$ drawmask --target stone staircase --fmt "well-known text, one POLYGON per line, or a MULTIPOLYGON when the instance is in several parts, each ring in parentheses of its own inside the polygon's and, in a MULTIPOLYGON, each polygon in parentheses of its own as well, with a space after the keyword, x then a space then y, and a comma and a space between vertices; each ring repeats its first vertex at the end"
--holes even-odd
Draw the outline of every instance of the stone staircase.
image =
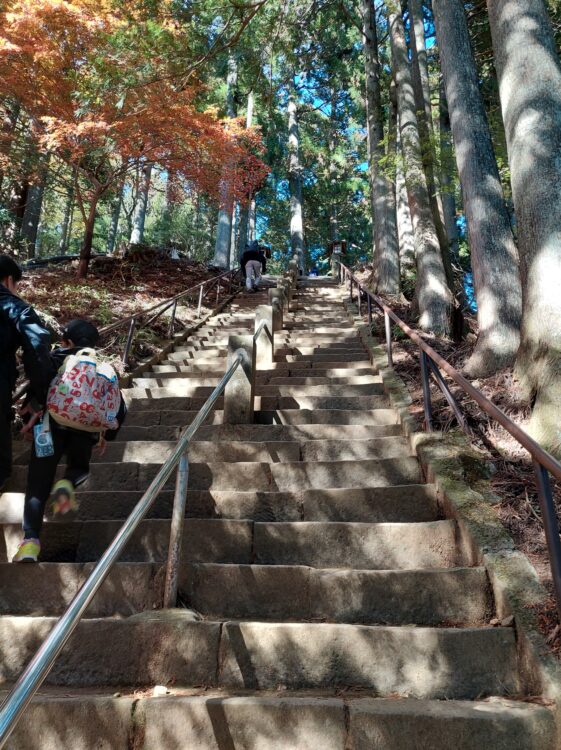
MULTIPOLYGON (((522 700, 527 692, 518 667, 514 627, 489 627, 495 611, 485 568, 475 567, 457 542, 456 522, 441 517, 434 487, 427 484, 346 310, 338 287, 322 282, 299 289, 297 311, 286 316, 275 365, 257 375, 255 424, 222 425, 221 403, 193 441, 178 610, 159 611, 174 489, 166 488, 94 602, 7 746, 13 750, 185 750, 486 750, 553 750, 553 717, 547 708, 522 700)), ((189 423, 224 372, 228 334, 253 332, 255 306, 266 301, 263 293, 240 298, 130 388, 131 411, 119 440, 94 462, 77 521, 46 524, 41 565, 8 565, 18 540, 25 467, 20 459, 10 490, 1 497, 0 614, 0 679, 8 688, 69 602, 171 450, 183 426, 189 423)))

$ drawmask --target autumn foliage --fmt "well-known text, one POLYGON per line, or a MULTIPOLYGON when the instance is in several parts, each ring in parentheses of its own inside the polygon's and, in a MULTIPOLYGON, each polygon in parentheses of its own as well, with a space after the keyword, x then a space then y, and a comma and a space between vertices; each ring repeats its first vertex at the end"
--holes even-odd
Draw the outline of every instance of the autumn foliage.
MULTIPOLYGON (((198 107, 202 87, 192 78, 189 85, 179 84, 160 49, 151 50, 128 35, 128 22, 134 3, 129 3, 126 11, 116 3, 105 0, 14 0, 6 3, 0 17, 0 84, 5 99, 17 101, 28 117, 30 131, 39 151, 53 155, 67 165, 74 176, 77 199, 87 229, 82 252, 81 276, 86 274, 91 248, 97 206, 101 197, 144 164, 152 163, 182 179, 219 202, 224 181, 229 185, 228 200, 244 202, 268 172, 260 158, 261 142, 259 133, 234 120, 221 121, 215 112, 198 107)), ((14 161, 10 132, 5 131, 0 144, 0 170, 14 161)), ((160 45, 173 44, 177 30, 164 18, 157 38, 160 45)))

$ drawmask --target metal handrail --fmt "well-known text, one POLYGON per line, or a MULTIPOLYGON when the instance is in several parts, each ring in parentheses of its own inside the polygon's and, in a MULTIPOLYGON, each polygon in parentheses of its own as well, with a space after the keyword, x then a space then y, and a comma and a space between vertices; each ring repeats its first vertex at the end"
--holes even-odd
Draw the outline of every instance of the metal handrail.
POLYGON ((243 355, 240 350, 234 357, 230 366, 191 424, 180 438, 172 454, 162 467, 123 525, 120 530, 66 610, 24 671, 0 708, 0 749, 4 747, 17 722, 50 671, 56 659, 72 634, 112 567, 116 563, 139 524, 144 518, 175 469, 179 464, 173 511, 165 589, 165 604, 169 605, 169 596, 177 591, 177 569, 179 564, 188 479, 188 460, 187 453, 190 441, 209 414, 242 361, 243 355))
POLYGON ((257 341, 262 332, 265 328, 267 326, 267 322, 266 320, 262 320, 256 330, 253 336, 253 341, 257 341))
POLYGON ((380 297, 369 290, 356 278, 348 267, 339 262, 342 283, 349 282, 351 301, 354 301, 353 287, 356 285, 359 314, 361 314, 362 294, 366 295, 368 320, 372 324, 372 302, 383 311, 385 320, 385 330, 388 364, 393 367, 391 320, 419 347, 425 421, 425 427, 428 432, 432 431, 432 410, 429 384, 431 373, 435 382, 444 395, 460 426, 470 435, 470 431, 460 405, 454 397, 442 376, 442 372, 446 373, 483 411, 506 430, 531 456, 534 468, 537 490, 547 544, 558 612, 561 620, 561 541, 559 533, 559 522, 553 498, 549 473, 561 481, 561 463, 541 446, 480 391, 476 388, 399 317, 380 297))

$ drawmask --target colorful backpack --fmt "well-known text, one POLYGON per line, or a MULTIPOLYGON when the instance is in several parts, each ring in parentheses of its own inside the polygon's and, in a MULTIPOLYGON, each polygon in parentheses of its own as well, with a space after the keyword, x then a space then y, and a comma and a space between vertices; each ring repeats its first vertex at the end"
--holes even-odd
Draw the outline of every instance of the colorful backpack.
POLYGON ((58 425, 89 432, 100 432, 117 429, 119 425, 116 418, 121 402, 121 397, 117 375, 112 367, 106 363, 98 362, 96 352, 92 349, 84 349, 75 354, 67 357, 57 375, 52 381, 47 398, 47 410, 58 425))

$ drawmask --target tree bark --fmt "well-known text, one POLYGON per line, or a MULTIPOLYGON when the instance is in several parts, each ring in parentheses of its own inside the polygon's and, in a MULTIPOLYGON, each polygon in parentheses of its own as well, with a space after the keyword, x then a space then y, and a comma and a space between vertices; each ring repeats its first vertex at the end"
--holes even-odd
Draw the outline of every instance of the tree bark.
POLYGON ((541 0, 488 0, 488 11, 508 153, 517 226, 523 296, 523 312, 521 342, 516 369, 526 393, 534 402, 530 425, 530 433, 547 448, 561 456, 561 160, 561 66, 545 3, 541 0))
MULTIPOLYGON (((238 259, 240 259, 249 240, 248 236, 249 226, 249 215, 251 207, 252 196, 248 196, 248 203, 244 206, 240 208, 239 227, 237 247, 238 259)), ((249 128, 253 125, 254 100, 254 96, 253 92, 249 92, 247 101, 246 122, 246 127, 249 128)))
POLYGON ((403 159, 401 148, 398 127, 396 170, 396 198, 397 224, 401 277, 404 280, 410 279, 414 277, 415 265, 415 257, 414 234, 408 200, 407 190, 405 180, 403 159))
POLYGON ((74 186, 70 185, 68 191, 61 228, 61 235, 59 243, 59 252, 64 255, 66 253, 69 235, 69 230, 71 223, 71 219, 73 211, 74 201, 74 186))
POLYGON ((146 217, 153 164, 147 164, 142 168, 141 184, 138 193, 136 209, 134 214, 132 231, 130 237, 130 244, 135 245, 142 244, 144 237, 145 222, 146 217))
POLYGON ((27 258, 31 259, 36 257, 36 245, 37 239, 45 186, 43 181, 38 183, 31 185, 28 191, 25 208, 20 229, 20 236, 27 258))
POLYGON ((395 197, 392 202, 393 185, 384 173, 385 150, 384 145, 383 112, 381 97, 380 78, 381 69, 379 59, 374 0, 361 0, 364 58, 366 82, 366 98, 367 130, 369 154, 369 170, 371 190, 371 211, 373 235, 373 260, 375 289, 380 292, 390 294, 398 294, 400 290, 399 263, 399 251, 395 211, 395 197))
POLYGON ((445 267, 449 288, 453 288, 453 273, 449 253, 448 240, 444 222, 444 216, 441 196, 435 167, 436 159, 434 147, 435 137, 431 100, 430 82, 422 6, 421 0, 408 0, 408 5, 410 16, 411 69, 423 159, 431 208, 445 267))
POLYGON ((521 296, 517 252, 503 195, 487 119, 478 84, 478 77, 471 49, 466 18, 461 0, 432 0, 458 168, 463 194, 470 244, 475 289, 478 306, 479 335, 475 350, 465 366, 466 374, 472 377, 485 377, 513 363, 518 349, 521 308, 521 296))
POLYGON ((89 206, 89 210, 86 218, 84 236, 80 254, 77 277, 82 280, 86 278, 88 273, 93 245, 94 231, 97 212, 97 208, 100 196, 97 192, 92 198, 89 206))
POLYGON ((399 11, 391 4, 389 19, 394 78, 396 86, 399 116, 399 129, 405 165, 405 176, 414 232, 417 271, 416 288, 416 300, 420 315, 419 324, 422 329, 440 335, 449 336, 452 332, 453 298, 448 286, 440 248, 432 214, 423 163, 411 74, 403 24, 399 11))
MULTIPOLYGON (((221 205, 218 215, 215 249, 212 265, 225 269, 229 267, 230 261, 230 249, 232 233, 232 220, 233 212, 230 185, 223 179, 221 190, 221 205)), ((226 106, 226 115, 231 118, 236 117, 235 96, 235 89, 237 85, 238 72, 237 59, 231 54, 228 60, 226 106)))
POLYGON ((454 191, 454 181, 455 167, 453 154, 450 118, 443 77, 441 77, 439 89, 439 129, 441 164, 440 174, 441 198, 444 217, 444 223, 447 235, 451 258, 458 262, 459 256, 459 233, 457 223, 456 201, 454 191))
POLYGON ((288 125, 289 177, 291 220, 290 229, 291 251, 298 256, 300 272, 304 274, 305 264, 305 245, 302 202, 302 169, 300 161, 297 103, 294 92, 290 92, 288 104, 288 125))
POLYGON ((111 213, 111 219, 108 236, 107 245, 107 254, 112 255, 115 249, 119 223, 123 199, 125 181, 124 178, 119 186, 117 194, 113 202, 111 213))

